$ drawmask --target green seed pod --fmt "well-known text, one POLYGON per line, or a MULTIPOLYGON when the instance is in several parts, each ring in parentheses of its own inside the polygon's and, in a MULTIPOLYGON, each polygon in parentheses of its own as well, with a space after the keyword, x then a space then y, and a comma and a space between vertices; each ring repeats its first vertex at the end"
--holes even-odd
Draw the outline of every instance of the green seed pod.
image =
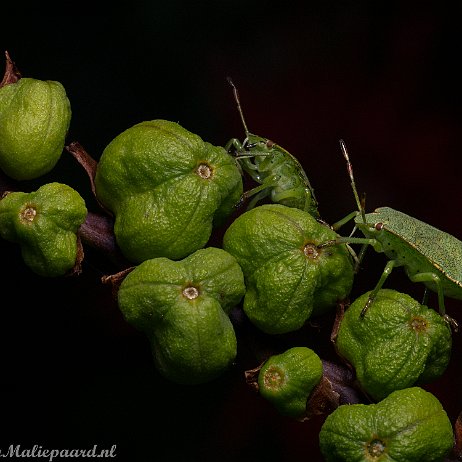
POLYGON ((250 210, 239 216, 226 230, 223 240, 223 248, 234 256, 242 268, 246 281, 246 291, 243 308, 250 320, 263 331, 270 334, 281 334, 300 329, 313 313, 318 314, 335 306, 337 301, 348 296, 352 286, 354 274, 353 266, 348 250, 345 245, 318 247, 322 243, 336 238, 337 234, 327 226, 320 223, 307 212, 278 204, 266 204, 250 210))
POLYGON ((258 377, 258 387, 260 395, 272 403, 281 414, 296 418, 302 417, 306 411, 307 401, 314 387, 320 382, 323 372, 323 368, 321 360, 317 354, 312 350, 306 347, 294 347, 280 354, 271 356, 261 367, 258 377))
POLYGON ((209 381, 226 371, 234 360, 237 352, 237 344, 234 330, 228 315, 231 308, 239 303, 245 291, 243 274, 235 259, 222 249, 210 247, 197 251, 181 261, 173 261, 164 257, 146 260, 129 273, 121 283, 118 293, 118 303, 121 311, 128 322, 146 334, 151 342, 155 363, 160 373, 172 381, 185 384, 195 384, 209 381))
POLYGON ((322 426, 319 436, 320 448, 326 462, 378 461, 434 462, 442 461, 450 452, 453 446, 454 438, 451 422, 441 404, 434 395, 418 387, 412 387, 394 392, 377 404, 363 404, 341 405, 328 416, 322 426))
POLYGON ((232 212, 243 191, 242 178, 234 159, 221 147, 211 145, 174 122, 163 120, 154 120, 137 124, 117 136, 105 149, 98 164, 95 179, 96 194, 100 202, 115 214, 114 231, 118 245, 129 260, 138 263, 151 258, 164 257, 176 260, 184 257, 203 247, 209 240, 213 226, 221 224, 232 212))
POLYGON ((29 193, 19 192, 12 192, 6 195, 0 202, 0 235, 3 239, 20 244, 24 261, 31 270, 42 276, 54 277, 64 275, 72 269, 76 262, 78 251, 77 230, 85 220, 87 211, 83 198, 73 189, 65 184, 57 183, 49 183, 40 187, 37 191, 29 193))
POLYGON ((395 390, 429 382, 441 376, 447 367, 450 358, 452 343, 450 327, 437 312, 419 303, 408 295, 389 289, 381 289, 363 319, 359 316, 369 296, 368 292, 357 298, 346 311, 339 327, 335 343, 338 353, 354 367, 359 382, 364 391, 374 400, 380 400, 395 390))
POLYGON ((9 176, 17 180, 28 180, 37 178, 52 170, 61 156, 64 146, 71 119, 71 107, 64 88, 61 83, 54 81, 45 81, 29 78, 21 78, 17 82, 6 85, 0 89, 0 168, 9 176))

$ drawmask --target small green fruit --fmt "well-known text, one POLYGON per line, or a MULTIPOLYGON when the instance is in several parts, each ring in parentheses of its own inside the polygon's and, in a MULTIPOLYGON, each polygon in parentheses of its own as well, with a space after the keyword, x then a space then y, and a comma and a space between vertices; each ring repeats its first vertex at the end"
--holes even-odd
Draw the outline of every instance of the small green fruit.
POLYGON ((27 266, 38 275, 51 277, 64 275, 75 266, 78 250, 77 230, 86 219, 87 211, 84 200, 73 188, 61 183, 50 183, 40 187, 37 191, 29 193, 19 192, 11 192, 0 200, 0 235, 3 239, 17 243, 21 246, 22 256, 27 266))
POLYGON ((227 370, 234 360, 237 352, 237 343, 233 327, 228 316, 230 309, 239 303, 245 292, 243 273, 233 256, 221 249, 210 247, 197 251, 181 261, 175 261, 162 257, 146 260, 128 274, 121 284, 118 293, 118 302, 121 311, 128 322, 145 333, 151 342, 155 363, 159 371, 167 378, 175 382, 186 384, 196 384, 210 381, 227 370))
POLYGON ((327 462, 349 462, 353 461, 376 462, 396 461, 403 462, 433 462, 442 461, 450 452, 455 442, 451 423, 441 404, 435 396, 419 387, 412 387, 394 392, 377 404, 363 404, 341 405, 327 416, 319 435, 320 449, 327 462))
POLYGON ((258 384, 259 394, 272 403, 281 414, 296 418, 302 417, 306 411, 307 401, 314 387, 320 382, 323 372, 323 368, 321 360, 317 354, 309 348, 305 347, 294 347, 280 354, 271 356, 261 367, 258 377, 258 384))
POLYGON ((452 338, 449 326, 437 312, 419 303, 408 295, 389 289, 381 289, 363 318, 360 314, 369 296, 368 292, 357 298, 346 311, 339 327, 335 343, 338 353, 354 367, 358 381, 365 392, 374 400, 379 400, 385 397, 392 391, 431 381, 441 376, 447 367, 450 357, 452 345, 452 338))
POLYGON ((17 180, 28 180, 37 178, 52 170, 61 156, 64 146, 71 119, 71 107, 64 88, 61 83, 54 81, 45 81, 28 78, 21 78, 17 82, 6 85, 0 89, 0 168, 9 176, 17 180))
POLYGON ((223 248, 234 256, 242 268, 246 281, 247 290, 245 295, 243 309, 251 321, 264 332, 271 334, 281 334, 300 329, 312 314, 319 314, 334 307, 337 301, 346 297, 351 290, 354 274, 351 258, 345 245, 317 247, 322 244, 339 236, 327 226, 320 223, 308 213, 301 210, 278 204, 266 204, 247 211, 238 217, 226 230, 223 240, 223 248))
POLYGON ((176 260, 183 258, 204 246, 209 240, 213 226, 221 224, 233 211, 243 189, 242 178, 234 159, 221 147, 211 145, 176 123, 164 120, 154 120, 140 123, 126 130, 111 141, 104 151, 98 164, 95 179, 96 194, 100 202, 116 215, 114 230, 117 243, 126 257, 136 263, 153 258, 164 257, 176 260))

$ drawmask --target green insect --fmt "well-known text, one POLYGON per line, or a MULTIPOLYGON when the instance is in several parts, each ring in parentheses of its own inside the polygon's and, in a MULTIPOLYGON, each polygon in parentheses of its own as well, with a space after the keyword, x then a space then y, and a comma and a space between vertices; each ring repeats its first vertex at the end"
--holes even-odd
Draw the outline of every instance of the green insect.
POLYGON ((261 200, 269 196, 272 202, 300 209, 306 211, 316 218, 319 218, 318 204, 315 198, 314 191, 302 166, 294 156, 277 144, 270 140, 250 133, 245 122, 237 90, 233 82, 228 78, 233 90, 235 100, 244 127, 246 138, 242 143, 236 138, 231 139, 224 148, 236 157, 240 169, 245 171, 259 185, 243 193, 239 202, 238 206, 251 197, 247 210, 251 209, 261 200))
POLYGON ((353 218, 355 225, 350 237, 342 237, 320 245, 323 247, 342 243, 363 245, 357 259, 357 269, 367 247, 372 246, 375 251, 384 253, 389 259, 379 280, 369 297, 361 313, 362 318, 394 268, 402 266, 411 282, 421 282, 426 286, 424 299, 426 299, 428 289, 436 293, 438 297, 439 312, 449 324, 457 331, 457 322, 448 316, 445 312, 444 296, 462 301, 462 242, 453 236, 406 214, 388 207, 381 207, 370 213, 365 213, 364 204, 360 201, 356 187, 351 164, 344 141, 340 140, 341 149, 346 160, 351 183, 358 209, 332 226, 336 230, 353 218), (351 237, 356 229, 360 230, 365 237, 351 237))

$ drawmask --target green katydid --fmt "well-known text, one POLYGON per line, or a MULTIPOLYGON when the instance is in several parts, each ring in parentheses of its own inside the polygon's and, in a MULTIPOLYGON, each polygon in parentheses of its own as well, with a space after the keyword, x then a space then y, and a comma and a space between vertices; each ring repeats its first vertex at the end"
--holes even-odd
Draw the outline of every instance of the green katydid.
POLYGON ((453 236, 406 214, 388 207, 381 207, 370 213, 366 213, 357 193, 352 167, 344 141, 340 139, 340 145, 346 161, 349 175, 358 210, 353 212, 332 226, 335 231, 354 218, 355 227, 349 237, 343 237, 321 244, 322 247, 344 243, 349 244, 363 244, 357 262, 358 267, 367 247, 372 246, 375 251, 384 253, 389 259, 379 280, 369 297, 361 313, 362 318, 394 268, 402 266, 411 281, 424 283, 427 288, 437 293, 439 312, 457 331, 457 323, 445 313, 444 296, 462 301, 462 242, 453 236), (350 237, 356 229, 360 230, 365 237, 350 237))

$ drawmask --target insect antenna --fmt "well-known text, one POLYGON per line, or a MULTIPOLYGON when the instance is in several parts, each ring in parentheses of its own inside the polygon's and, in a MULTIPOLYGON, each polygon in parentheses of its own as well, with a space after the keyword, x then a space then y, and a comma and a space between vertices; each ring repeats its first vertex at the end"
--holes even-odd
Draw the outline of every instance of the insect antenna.
POLYGON ((227 79, 233 90, 234 99, 235 99, 240 116, 245 132, 246 138, 248 138, 250 133, 247 127, 243 113, 237 89, 231 78, 228 75, 227 79))
POLYGON ((345 143, 342 138, 338 141, 340 142, 341 149, 347 163, 347 168, 348 172, 351 182, 352 189, 354 194, 356 203, 364 224, 366 224, 365 211, 365 194, 361 201, 360 199, 357 190, 353 172, 353 167, 348 154, 345 143))
MULTIPOLYGON (((353 167, 348 154, 345 143, 342 138, 339 141, 343 155, 347 163, 347 168, 351 183, 351 185, 354 195, 358 210, 361 215, 363 223, 366 224, 365 209, 365 204, 366 196, 367 195, 363 194, 360 200, 357 190, 353 172, 353 167)), ((355 264, 355 272, 358 272, 360 266, 365 254, 368 244, 363 244, 358 255, 354 254, 355 264)), ((355 225, 351 233, 350 234, 350 238, 356 232, 357 226, 355 225)))

